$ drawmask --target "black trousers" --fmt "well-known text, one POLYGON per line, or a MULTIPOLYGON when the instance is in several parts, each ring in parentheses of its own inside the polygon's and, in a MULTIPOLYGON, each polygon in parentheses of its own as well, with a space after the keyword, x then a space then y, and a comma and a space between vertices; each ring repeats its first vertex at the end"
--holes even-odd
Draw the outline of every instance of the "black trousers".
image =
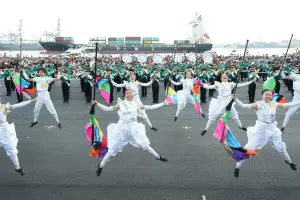
POLYGON ((159 96, 159 83, 155 80, 152 84, 152 88, 153 98, 153 102, 156 103, 158 102, 159 96))
POLYGON ((12 91, 11 84, 11 80, 7 80, 5 77, 4 81, 7 93, 7 95, 11 95, 12 91))
POLYGON ((63 98, 64 102, 69 102, 70 92, 70 86, 65 82, 63 82, 61 86, 62 86, 62 90, 63 98))
POLYGON ((55 82, 51 82, 49 85, 48 90, 48 92, 51 92, 52 86, 55 82))
POLYGON ((85 91, 86 102, 91 102, 92 98, 92 87, 89 82, 85 82, 87 83, 84 83, 84 93, 85 91))
POLYGON ((110 103, 112 103, 114 99, 113 92, 114 94, 114 87, 112 83, 110 82, 109 81, 110 89, 110 103))
POLYGON ((164 86, 165 90, 169 89, 167 87, 171 86, 167 83, 169 83, 169 79, 164 79, 164 86))
MULTIPOLYGON (((215 89, 209 89, 209 96, 212 97, 214 95, 215 89)), ((213 77, 209 79, 209 83, 212 85, 214 85, 215 80, 214 79, 213 77)))
POLYGON ((256 83, 252 82, 254 83, 252 83, 248 86, 248 90, 249 102, 254 103, 256 88, 256 83))
MULTIPOLYGON (((121 84, 122 83, 122 79, 120 75, 116 75, 114 78, 114 82, 118 84, 121 84)), ((122 91, 120 90, 122 89, 117 87, 116 91, 118 92, 122 91)))
POLYGON ((200 87, 200 98, 202 103, 206 103, 207 101, 206 102, 206 97, 207 89, 203 88, 205 87, 200 87))
POLYGON ((80 82, 81 92, 84 92, 84 83, 83 78, 80 78, 80 82))
MULTIPOLYGON (((142 97, 148 96, 147 95, 147 87, 142 86, 141 89, 142 93, 142 97)), ((141 78, 141 80, 142 83, 147 83, 148 81, 149 80, 145 77, 141 78)))

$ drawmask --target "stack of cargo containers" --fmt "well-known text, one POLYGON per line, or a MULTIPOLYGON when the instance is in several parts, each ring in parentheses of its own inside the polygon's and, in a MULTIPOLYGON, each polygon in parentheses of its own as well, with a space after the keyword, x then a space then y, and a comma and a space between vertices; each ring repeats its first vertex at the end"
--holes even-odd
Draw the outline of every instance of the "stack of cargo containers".
POLYGON ((108 40, 108 45, 123 45, 124 43, 124 38, 109 37, 108 40))
POLYGON ((159 42, 159 38, 157 37, 144 37, 143 39, 143 43, 144 45, 153 44, 158 44, 159 42))
POLYGON ((175 44, 183 45, 184 44, 190 44, 190 41, 188 40, 175 40, 174 43, 175 44))
POLYGON ((65 44, 74 44, 74 41, 72 37, 56 37, 55 40, 55 42, 65 44))
POLYGON ((141 37, 125 37, 126 46, 127 45, 141 45, 141 37))

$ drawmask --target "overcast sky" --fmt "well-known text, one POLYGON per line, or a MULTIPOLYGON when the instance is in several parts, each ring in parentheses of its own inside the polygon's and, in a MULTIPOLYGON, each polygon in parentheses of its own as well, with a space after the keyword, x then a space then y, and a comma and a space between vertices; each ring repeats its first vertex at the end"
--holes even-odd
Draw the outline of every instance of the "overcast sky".
POLYGON ((24 35, 31 40, 33 35, 40 37, 43 32, 47 31, 51 32, 55 31, 57 23, 57 19, 61 18, 61 36, 73 36, 76 43, 87 43, 89 37, 121 37, 130 36, 153 37, 160 37, 160 42, 173 43, 173 40, 179 40, 186 39, 188 35, 188 23, 194 16, 195 11, 202 15, 204 28, 215 44, 220 44, 238 42, 244 43, 246 39, 250 39, 250 42, 259 41, 263 41, 268 42, 273 41, 288 40, 293 32, 295 38, 300 39, 299 17, 298 8, 299 10, 300 2, 293 0, 287 0, 283 1, 275 0, 253 0, 249 1, 235 0, 186 0, 182 1, 176 0, 151 0, 147 1, 139 0, 67 0, 7 0, 0 3, 0 33, 6 33, 10 30, 15 32, 18 28, 20 19, 23 18, 23 27, 24 35))

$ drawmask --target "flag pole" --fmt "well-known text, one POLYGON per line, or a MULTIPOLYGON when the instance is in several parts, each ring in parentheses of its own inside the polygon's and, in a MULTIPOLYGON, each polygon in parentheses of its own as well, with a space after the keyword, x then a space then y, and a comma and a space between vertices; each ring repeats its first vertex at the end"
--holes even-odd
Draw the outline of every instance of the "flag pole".
MULTIPOLYGON (((95 101, 96 86, 96 82, 97 62, 98 44, 98 38, 94 38, 89 40, 91 41, 89 42, 95 42, 96 44, 95 51, 95 55, 94 72, 93 76, 94 80, 93 101, 95 101)), ((91 122, 92 130, 92 137, 91 144, 93 147, 95 135, 94 135, 95 133, 94 128, 94 124, 95 123, 91 122)), ((95 104, 91 106, 90 115, 94 115, 95 113, 95 104)), ((91 119, 91 116, 90 117, 91 119)))
POLYGON ((20 95, 19 93, 20 99, 17 100, 21 100, 23 101, 22 86, 22 63, 23 65, 22 60, 22 18, 20 21, 20 29, 19 27, 20 34, 19 32, 20 36, 20 55, 19 68, 20 78, 19 76, 20 81, 19 79, 20 83, 20 95))

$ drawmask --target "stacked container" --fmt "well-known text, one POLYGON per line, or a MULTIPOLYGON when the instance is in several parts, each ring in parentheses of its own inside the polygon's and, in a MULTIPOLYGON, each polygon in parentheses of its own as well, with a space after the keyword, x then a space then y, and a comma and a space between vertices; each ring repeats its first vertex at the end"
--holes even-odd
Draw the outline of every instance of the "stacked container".
POLYGON ((69 44, 74 44, 74 41, 72 37, 56 37, 55 40, 56 43, 69 44))
POLYGON ((144 37, 143 40, 143 44, 158 44, 159 42, 159 38, 157 37, 144 37))
POLYGON ((174 44, 180 44, 178 45, 183 44, 181 45, 186 44, 190 44, 190 41, 188 40, 174 40, 174 44))
POLYGON ((141 45, 141 37, 125 37, 125 41, 126 45, 141 45))
POLYGON ((99 44, 103 44, 101 45, 106 44, 106 37, 92 37, 94 38, 89 38, 90 41, 96 41, 97 39, 98 43, 99 44))
POLYGON ((108 45, 123 45, 124 43, 124 38, 109 37, 108 40, 108 45))

